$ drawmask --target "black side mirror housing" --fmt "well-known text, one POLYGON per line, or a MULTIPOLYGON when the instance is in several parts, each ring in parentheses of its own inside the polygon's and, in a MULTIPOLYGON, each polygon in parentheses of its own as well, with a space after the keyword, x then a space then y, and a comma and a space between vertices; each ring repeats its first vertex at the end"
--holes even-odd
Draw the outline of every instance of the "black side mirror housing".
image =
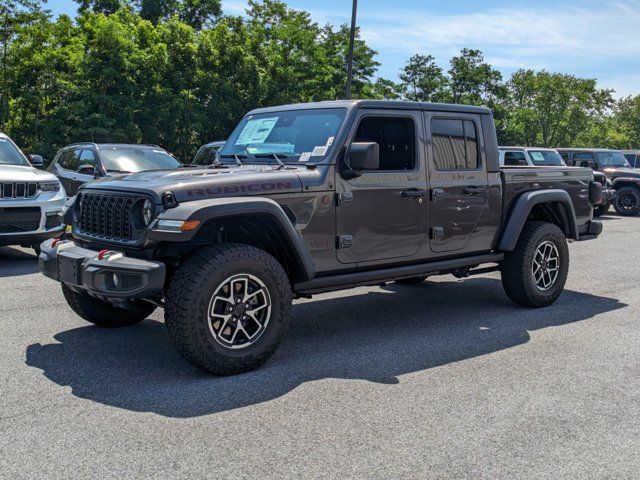
POLYGON ((351 169, 356 171, 369 170, 375 170, 379 169, 380 152, 378 143, 373 142, 355 142, 351 144, 350 151, 350 158, 349 162, 351 169))
POLYGON ((31 164, 34 168, 40 169, 44 168, 44 159, 41 155, 31 154, 29 156, 29 160, 31 164))
POLYGON ((92 165, 82 165, 78 168, 77 172, 80 174, 87 175, 95 175, 96 171, 95 167, 92 165))

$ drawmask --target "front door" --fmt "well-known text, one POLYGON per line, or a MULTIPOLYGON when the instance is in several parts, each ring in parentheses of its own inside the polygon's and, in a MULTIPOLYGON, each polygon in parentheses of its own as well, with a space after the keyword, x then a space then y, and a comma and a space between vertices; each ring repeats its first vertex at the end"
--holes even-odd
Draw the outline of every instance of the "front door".
POLYGON ((421 247, 428 248, 428 202, 424 156, 421 139, 423 130, 421 112, 390 113, 384 110, 362 110, 355 122, 347 146, 354 142, 376 142, 380 149, 380 164, 378 170, 362 172, 359 177, 347 179, 338 176, 336 188, 338 201, 336 218, 337 224, 338 261, 349 264, 368 262, 383 262, 389 259, 409 258, 416 256, 421 247))
POLYGON ((429 147, 430 196, 431 206, 430 222, 431 250, 435 252, 451 252, 465 249, 467 253, 483 250, 486 236, 480 227, 488 221, 490 216, 488 175, 483 153, 484 149, 480 119, 478 115, 469 114, 425 113, 425 120, 431 140, 429 147))

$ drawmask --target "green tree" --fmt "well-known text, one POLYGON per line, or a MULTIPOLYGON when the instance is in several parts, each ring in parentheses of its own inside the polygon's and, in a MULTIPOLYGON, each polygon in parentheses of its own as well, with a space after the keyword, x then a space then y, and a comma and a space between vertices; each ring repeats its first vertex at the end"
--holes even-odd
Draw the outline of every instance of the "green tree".
POLYGON ((400 85, 403 91, 404 97, 412 101, 436 102, 445 100, 448 96, 447 90, 449 83, 442 69, 435 63, 435 59, 430 55, 426 56, 422 55, 415 55, 408 60, 399 77, 401 81, 400 85))
POLYGON ((221 0, 137 0, 139 6, 139 10, 142 17, 155 23, 160 21, 169 19, 172 15, 177 15, 181 20, 197 30, 201 29, 209 22, 222 14, 221 0))
POLYGON ((479 105, 489 105, 504 96, 504 87, 502 83, 502 76, 500 72, 492 68, 490 64, 486 63, 482 54, 479 50, 463 49, 460 55, 452 58, 450 63, 451 67, 449 71, 450 97, 450 102, 479 105))
POLYGON ((126 0, 75 0, 79 5, 79 11, 83 13, 90 11, 97 13, 112 14, 114 13, 122 7, 131 4, 126 0))

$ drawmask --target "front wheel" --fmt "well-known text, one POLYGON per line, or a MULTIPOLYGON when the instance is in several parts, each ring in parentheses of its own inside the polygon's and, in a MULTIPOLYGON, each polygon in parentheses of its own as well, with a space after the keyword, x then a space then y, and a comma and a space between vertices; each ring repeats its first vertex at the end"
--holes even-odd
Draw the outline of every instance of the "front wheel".
POLYGON ((634 187, 629 186, 627 187, 623 187, 617 191, 614 203, 614 207, 617 213, 624 216, 636 216, 640 211, 640 190, 634 187))
POLYGON ((112 328, 116 328, 130 326, 139 323, 148 317, 154 311, 156 307, 149 303, 132 304, 130 309, 125 309, 119 308, 91 296, 83 292, 76 292, 72 290, 66 285, 62 283, 62 288, 63 294, 68 304, 74 312, 87 321, 101 327, 112 328))
POLYGON ((548 306, 555 302, 564 289, 568 273, 569 261, 569 254, 565 235, 559 227, 553 224, 544 222, 529 222, 524 227, 514 251, 507 253, 502 265, 502 281, 505 292, 513 301, 523 306, 536 308, 548 306))
POLYGON ((266 252, 252 246, 237 244, 228 244, 205 248, 186 261, 177 271, 172 280, 165 299, 165 324, 169 335, 177 349, 187 361, 211 373, 222 375, 238 374, 257 368, 272 356, 287 331, 291 316, 292 294, 289 279, 279 262, 266 252))

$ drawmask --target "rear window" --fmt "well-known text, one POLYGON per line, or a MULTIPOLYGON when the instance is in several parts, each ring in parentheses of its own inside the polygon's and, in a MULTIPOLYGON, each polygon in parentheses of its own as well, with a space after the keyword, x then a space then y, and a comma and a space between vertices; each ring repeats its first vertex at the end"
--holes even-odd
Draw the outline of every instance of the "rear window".
POLYGON ((447 171, 448 170, 473 170, 479 168, 479 161, 477 131, 475 123, 469 120, 455 119, 440 119, 436 118, 431 121, 431 126, 434 155, 434 163, 437 170, 447 171))

